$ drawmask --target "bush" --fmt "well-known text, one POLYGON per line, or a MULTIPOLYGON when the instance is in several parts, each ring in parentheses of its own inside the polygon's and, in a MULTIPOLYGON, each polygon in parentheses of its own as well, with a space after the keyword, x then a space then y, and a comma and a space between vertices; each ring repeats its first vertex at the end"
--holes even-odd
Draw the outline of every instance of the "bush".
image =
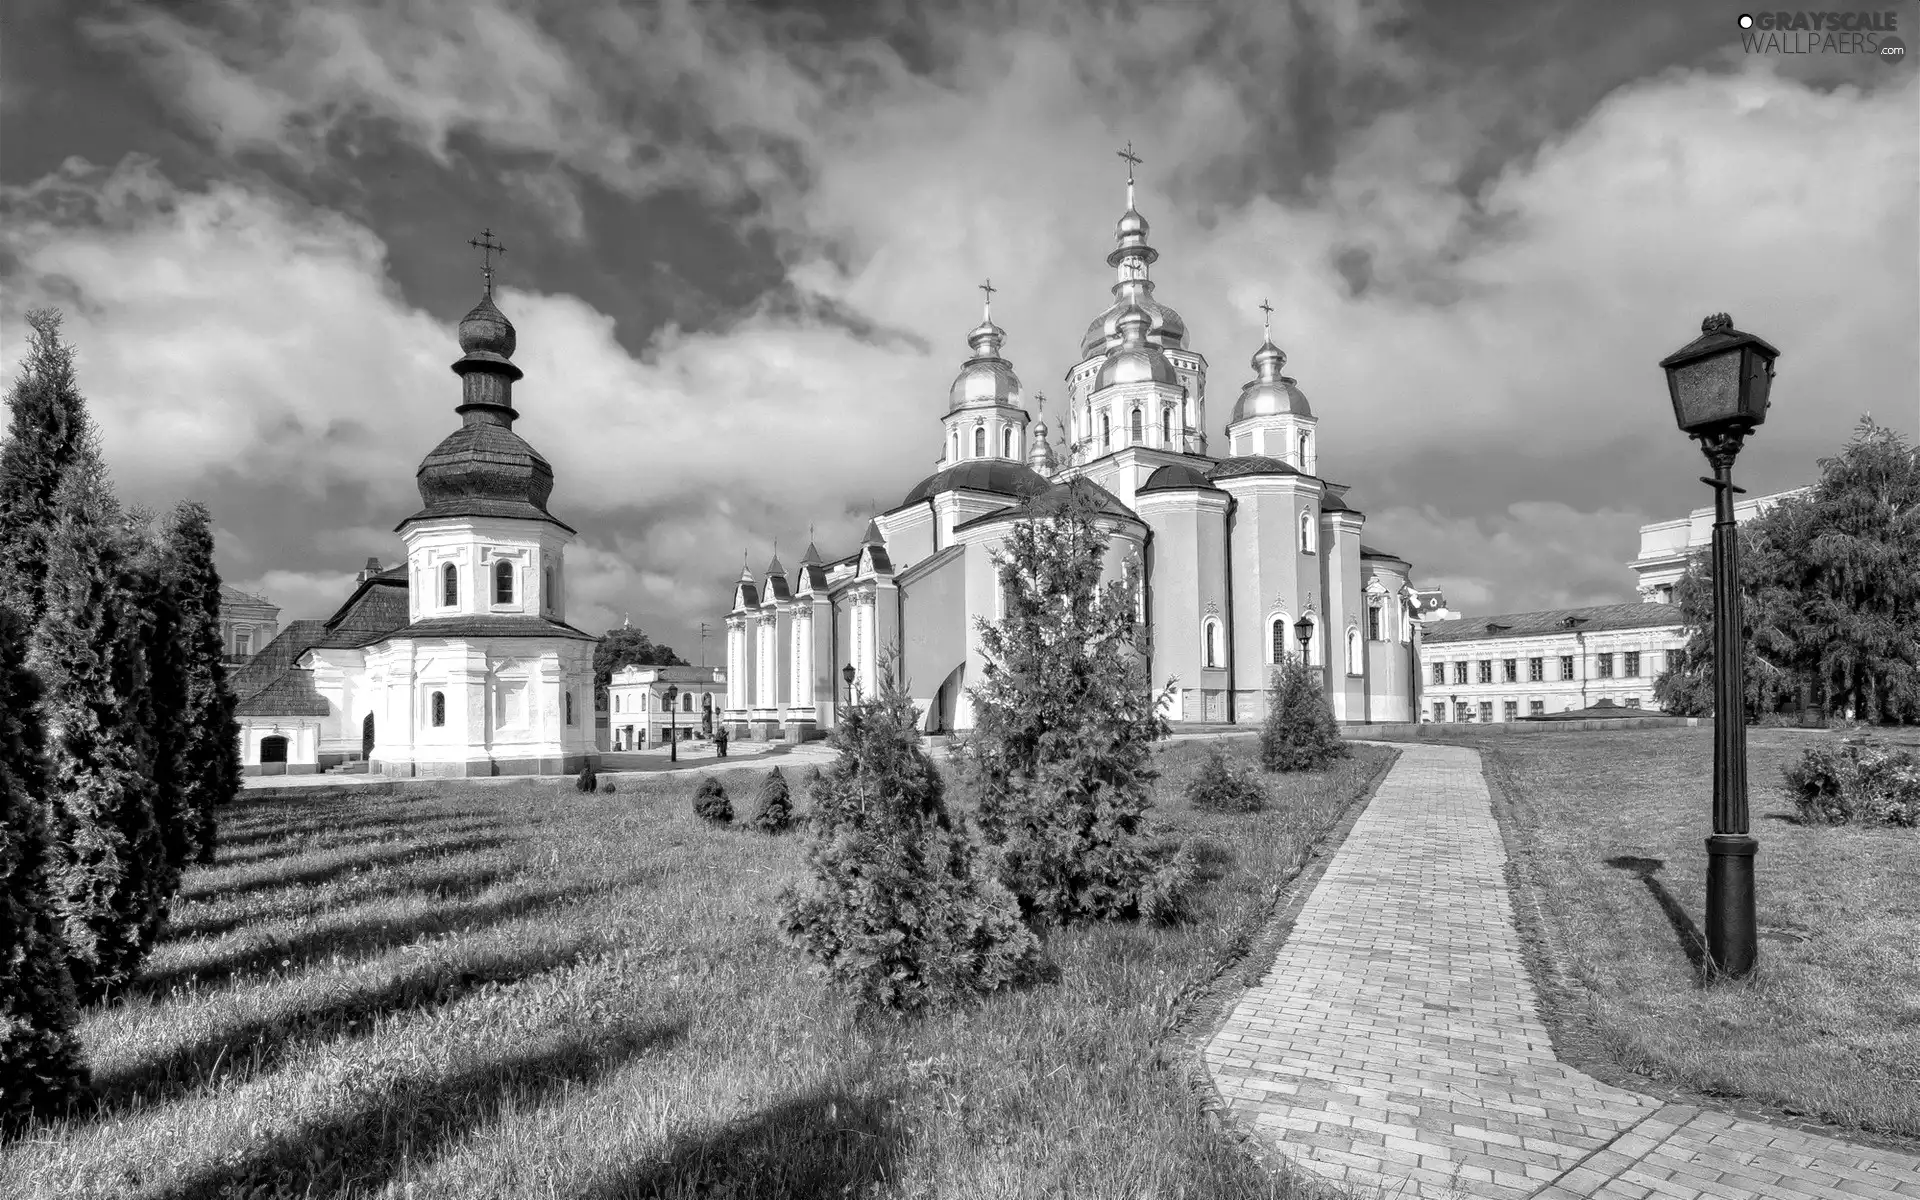
POLYGON ((598 790, 601 794, 614 794, 616 791, 616 785, 613 780, 609 779, 600 783, 598 790))
POLYGON ((1260 735, 1262 766, 1271 773, 1323 769, 1337 759, 1348 757, 1352 753, 1339 732, 1330 707, 1320 688, 1318 669, 1307 665, 1299 655, 1289 655, 1274 671, 1268 695, 1268 712, 1260 735))
POLYGON ((882 659, 878 697, 848 710, 832 734, 840 756, 813 794, 810 888, 782 894, 781 931, 864 1005, 902 1014, 1023 982, 1036 976, 1043 963, 1038 937, 1022 922, 1016 899, 988 872, 976 870, 969 841, 954 827, 944 804, 942 776, 921 744, 916 707, 895 678, 891 661, 882 659))
POLYGON ((716 778, 707 775, 701 779, 693 799, 694 812, 702 819, 715 824, 730 824, 733 818, 733 810, 724 788, 716 778))
POLYGON ((1260 812, 1265 806, 1266 796, 1263 787, 1247 771, 1232 764, 1218 743, 1211 746, 1187 789, 1187 799, 1195 808, 1213 812, 1242 813, 1260 812))
POLYGON ((1920 826, 1920 758, 1907 751, 1889 752, 1866 739, 1846 739, 1838 746, 1815 747, 1804 751, 1801 760, 1784 768, 1782 773, 1801 820, 1805 823, 1920 826))
POLYGON ((591 793, 596 791, 598 786, 597 776, 591 764, 584 765, 576 780, 576 790, 582 793, 591 793))
POLYGON ((774 767, 761 785, 758 795, 758 810, 750 821, 753 828, 771 834, 779 834, 790 828, 793 822, 793 814, 788 785, 779 767, 774 767))

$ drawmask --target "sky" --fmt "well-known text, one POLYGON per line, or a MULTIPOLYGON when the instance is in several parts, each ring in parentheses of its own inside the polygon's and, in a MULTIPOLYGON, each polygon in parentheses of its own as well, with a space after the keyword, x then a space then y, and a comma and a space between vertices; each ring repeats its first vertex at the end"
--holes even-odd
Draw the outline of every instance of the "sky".
MULTIPOLYGON (((214 0, 145 4, 14 0, 0 49, 0 375, 15 377, 27 310, 58 306, 122 498, 159 509, 188 496, 212 508, 222 577, 282 605, 282 621, 329 615, 369 556, 396 563, 419 460, 457 424, 454 325, 481 295, 480 230, 504 243, 496 297, 519 331, 516 429, 554 465, 553 513, 580 531, 567 556, 573 623, 597 633, 627 619, 699 662, 701 621, 718 631, 744 556, 757 573, 777 547, 790 566, 811 534, 829 559, 851 551, 866 520, 935 469, 947 386, 963 361, 985 278, 1025 392, 1061 395, 1085 325, 1104 309, 1130 142, 1155 247, 1157 295, 1180 310, 1209 368, 1207 431, 1217 446, 1271 302, 1273 334, 1320 421, 1320 467, 1367 516, 1363 541, 1400 554, 1468 616, 1631 600, 1639 527, 1710 503, 1700 452, 1676 430, 1658 363, 1719 310, 1782 350, 1769 418, 1740 458, 1735 478, 1755 495, 1808 483, 1864 414, 1920 438, 1920 64, 1842 53, 1747 53, 1732 2, 1654 0, 1296 0, 782 3, 459 0, 214 0)), ((1902 40, 1920 45, 1920 5, 1905 1, 1860 10, 1894 13, 1902 40)))

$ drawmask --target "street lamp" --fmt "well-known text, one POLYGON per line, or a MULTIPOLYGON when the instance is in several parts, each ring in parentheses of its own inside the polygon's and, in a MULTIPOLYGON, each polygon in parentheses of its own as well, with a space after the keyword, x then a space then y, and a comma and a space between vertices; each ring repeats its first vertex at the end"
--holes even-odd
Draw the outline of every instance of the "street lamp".
POLYGON ((677 700, 680 692, 676 684, 669 683, 664 695, 668 707, 670 718, 670 761, 677 763, 677 700))
POLYGON ((1302 666, 1310 664, 1309 648, 1313 632, 1313 624, 1307 617, 1303 617, 1294 624, 1294 629, 1301 646, 1302 666))
POLYGON ((853 705, 853 684, 856 677, 856 670, 850 662, 843 667, 841 676, 845 684, 848 704, 853 705))
POLYGON ((1706 915, 1708 949, 1713 969, 1729 977, 1745 976, 1757 958, 1754 858, 1758 842, 1749 835, 1744 690, 1744 649, 1733 494, 1745 491, 1733 485, 1730 470, 1746 436, 1764 422, 1778 350, 1759 337, 1736 330, 1726 313, 1707 317, 1700 337, 1662 361, 1678 428, 1699 442, 1715 474, 1700 479, 1715 489, 1715 515, 1711 551, 1714 580, 1714 765, 1706 915))

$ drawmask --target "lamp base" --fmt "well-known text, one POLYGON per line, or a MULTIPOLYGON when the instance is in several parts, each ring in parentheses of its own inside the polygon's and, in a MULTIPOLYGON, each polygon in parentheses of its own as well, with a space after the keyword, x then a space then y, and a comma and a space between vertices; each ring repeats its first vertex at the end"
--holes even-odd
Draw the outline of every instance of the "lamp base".
POLYGON ((1751 971, 1757 958, 1757 930, 1754 873, 1754 859, 1759 843, 1748 835, 1717 834, 1705 839, 1709 856, 1706 910, 1706 936, 1711 972, 1719 977, 1740 978, 1751 971))

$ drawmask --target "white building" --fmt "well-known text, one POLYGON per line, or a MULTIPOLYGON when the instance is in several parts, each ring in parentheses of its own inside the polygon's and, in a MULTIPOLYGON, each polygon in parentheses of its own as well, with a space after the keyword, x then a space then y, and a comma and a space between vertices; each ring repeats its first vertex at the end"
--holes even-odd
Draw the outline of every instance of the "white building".
POLYGON ((225 583, 220 586, 218 619, 224 658, 231 665, 242 665, 256 652, 267 645, 278 631, 279 608, 264 596, 248 593, 225 583))
POLYGON ((1588 708, 1605 699, 1620 707, 1657 709, 1652 685, 1687 639, 1676 608, 1663 604, 1620 604, 1576 609, 1428 622, 1422 629, 1423 691, 1420 720, 1431 722, 1498 722, 1588 708))
MULTIPOLYGON (((1671 605, 1675 586, 1683 575, 1693 554, 1710 547, 1715 510, 1710 506, 1695 509, 1687 518, 1646 524, 1640 528, 1640 554, 1628 565, 1636 572, 1638 592, 1645 601, 1671 605)), ((1805 487, 1735 502, 1735 523, 1743 523, 1768 510, 1786 498, 1809 494, 1812 488, 1805 487)))
POLYGON ((726 704, 726 677, 723 668, 698 666, 627 666, 613 673, 608 688, 609 750, 627 751, 663 745, 675 732, 682 741, 695 736, 711 736, 726 704), (669 704, 669 688, 675 689, 673 701, 669 704))
POLYGON ((371 561, 345 604, 326 622, 294 621, 235 676, 243 766, 251 774, 315 771, 348 761, 365 761, 373 772, 397 776, 456 776, 573 773, 593 758, 593 637, 567 624, 564 553, 575 532, 546 511, 554 477, 548 462, 512 431, 515 330, 492 301, 490 278, 487 293, 459 326, 462 424, 425 457, 415 477, 424 507, 398 525, 406 560, 388 570, 371 561))

